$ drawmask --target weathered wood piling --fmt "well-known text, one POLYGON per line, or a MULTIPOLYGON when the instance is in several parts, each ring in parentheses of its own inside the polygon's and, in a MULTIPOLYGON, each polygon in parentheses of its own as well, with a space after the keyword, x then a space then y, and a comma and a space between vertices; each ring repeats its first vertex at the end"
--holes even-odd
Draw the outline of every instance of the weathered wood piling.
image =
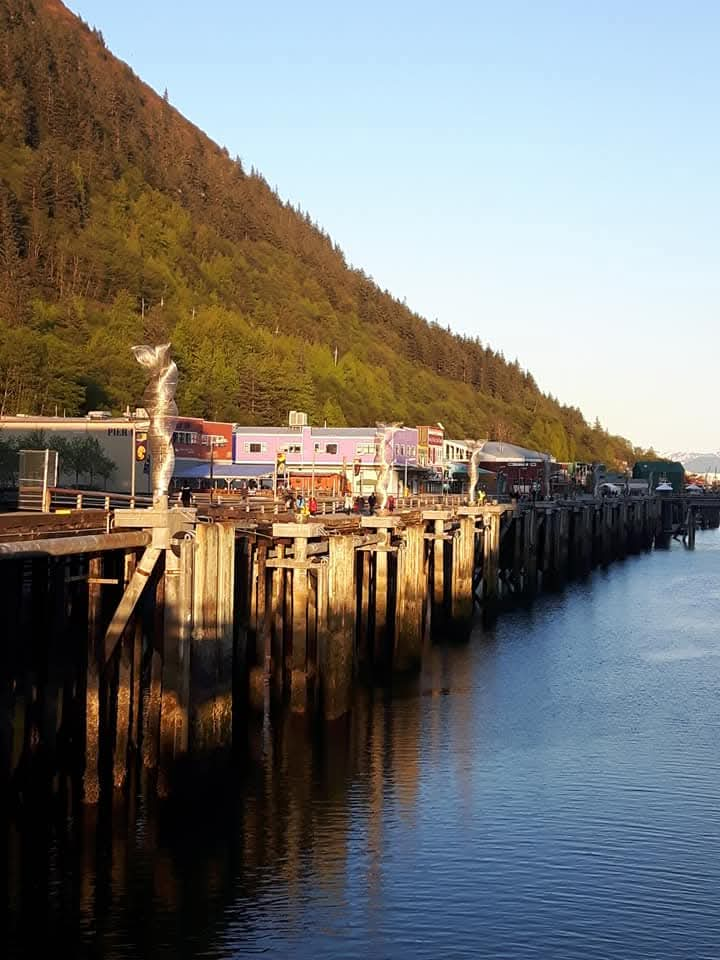
POLYGON ((84 800, 95 804, 104 790, 125 788, 131 771, 144 766, 164 796, 187 755, 212 757, 231 748, 250 714, 284 706, 297 714, 316 712, 331 722, 348 712, 357 678, 373 682, 418 669, 427 637, 468 636, 476 613, 494 617, 507 603, 530 600, 540 589, 558 589, 570 578, 587 575, 594 566, 647 548, 664 536, 682 533, 692 548, 697 526, 715 521, 693 504, 664 502, 659 498, 616 499, 471 506, 454 503, 368 517, 323 516, 299 524, 293 517, 239 518, 218 513, 201 521, 193 511, 116 511, 115 532, 0 544, 0 587, 10 640, 0 654, 0 743, 3 779, 23 791, 28 783, 81 774, 84 800))

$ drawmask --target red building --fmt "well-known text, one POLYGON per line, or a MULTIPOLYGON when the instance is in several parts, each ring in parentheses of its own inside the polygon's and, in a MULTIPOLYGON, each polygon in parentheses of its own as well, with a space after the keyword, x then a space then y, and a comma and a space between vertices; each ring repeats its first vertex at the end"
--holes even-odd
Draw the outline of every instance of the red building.
POLYGON ((175 483, 189 481, 194 486, 210 479, 211 474, 216 478, 223 478, 230 472, 228 468, 232 467, 232 436, 233 424, 190 417, 179 417, 173 435, 173 443, 176 460, 174 474, 175 483))

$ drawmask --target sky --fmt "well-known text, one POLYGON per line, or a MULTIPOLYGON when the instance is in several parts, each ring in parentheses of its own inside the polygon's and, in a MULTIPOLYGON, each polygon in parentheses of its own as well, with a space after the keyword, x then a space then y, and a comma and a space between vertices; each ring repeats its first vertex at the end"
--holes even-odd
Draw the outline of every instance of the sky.
POLYGON ((349 261, 421 315, 488 343, 532 372, 541 388, 635 443, 665 451, 720 449, 720 423, 715 415, 720 292, 720 127, 716 116, 720 93, 720 5, 713 0, 494 0, 391 0, 342 3, 337 0, 206 0, 68 0, 69 7, 102 32, 110 49, 208 135, 260 172, 282 197, 299 205, 339 243, 349 261))

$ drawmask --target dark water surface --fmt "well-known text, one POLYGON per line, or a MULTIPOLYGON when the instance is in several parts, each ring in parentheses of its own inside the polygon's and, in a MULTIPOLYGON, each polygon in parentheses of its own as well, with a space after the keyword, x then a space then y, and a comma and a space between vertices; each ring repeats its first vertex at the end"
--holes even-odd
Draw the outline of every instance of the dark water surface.
POLYGON ((720 534, 700 533, 694 554, 675 543, 670 551, 629 559, 556 596, 540 598, 532 610, 505 615, 492 632, 477 631, 467 646, 436 646, 427 654, 422 678, 391 698, 360 698, 350 720, 319 738, 304 722, 278 722, 255 731, 245 770, 218 783, 199 777, 187 802, 159 808, 139 793, 128 802, 40 822, 14 821, 8 832, 8 955, 89 955, 107 958, 172 957, 417 958, 720 958, 720 534))

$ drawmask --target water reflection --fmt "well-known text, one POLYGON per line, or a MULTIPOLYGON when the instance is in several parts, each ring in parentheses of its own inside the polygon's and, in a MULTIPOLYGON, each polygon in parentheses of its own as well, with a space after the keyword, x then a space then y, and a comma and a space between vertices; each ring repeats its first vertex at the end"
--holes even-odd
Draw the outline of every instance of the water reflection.
POLYGON ((620 564, 582 584, 501 619, 492 632, 477 632, 469 644, 439 644, 427 650, 422 675, 388 693, 360 694, 350 717, 327 728, 297 718, 273 717, 249 730, 246 756, 229 767, 203 771, 191 779, 181 801, 158 803, 150 784, 135 783, 126 802, 117 797, 95 809, 76 806, 71 781, 63 784, 49 810, 26 810, 6 821, 7 896, 3 898, 10 957, 29 957, 63 949, 68 955, 131 958, 151 956, 438 957, 717 957, 720 943, 720 799, 718 751, 720 643, 713 629, 720 610, 717 582, 720 536, 707 532, 693 555, 676 549, 620 564))

